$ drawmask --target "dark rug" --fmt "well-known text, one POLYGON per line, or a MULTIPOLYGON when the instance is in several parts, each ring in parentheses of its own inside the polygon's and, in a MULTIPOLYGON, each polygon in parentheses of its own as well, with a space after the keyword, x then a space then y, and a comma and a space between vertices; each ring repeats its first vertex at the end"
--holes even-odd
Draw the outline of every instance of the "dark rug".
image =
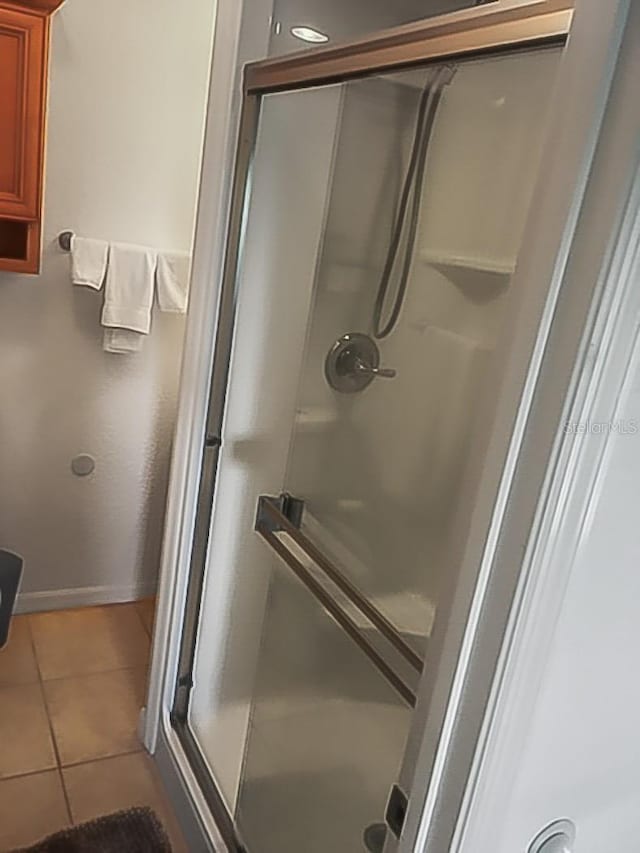
POLYGON ((13 853, 172 853, 172 849, 165 831, 155 813, 150 808, 134 808, 129 810, 114 813, 54 834, 28 848, 23 848, 13 853))

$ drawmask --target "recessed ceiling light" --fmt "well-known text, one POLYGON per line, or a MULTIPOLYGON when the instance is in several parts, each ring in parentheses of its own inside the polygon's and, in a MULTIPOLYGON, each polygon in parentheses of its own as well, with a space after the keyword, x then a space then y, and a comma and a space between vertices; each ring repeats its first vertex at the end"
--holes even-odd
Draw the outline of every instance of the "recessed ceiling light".
POLYGON ((306 26, 293 26, 290 31, 293 36, 306 42, 315 43, 324 43, 329 41, 329 36, 313 28, 306 26))

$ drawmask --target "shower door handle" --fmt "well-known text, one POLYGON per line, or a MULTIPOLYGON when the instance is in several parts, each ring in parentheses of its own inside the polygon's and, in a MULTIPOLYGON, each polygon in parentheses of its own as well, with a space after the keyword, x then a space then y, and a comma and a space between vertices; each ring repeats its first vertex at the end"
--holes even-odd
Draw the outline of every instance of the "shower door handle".
POLYGON ((277 496, 263 495, 259 496, 255 524, 255 529, 314 596, 345 632, 360 648, 382 674, 412 708, 416 700, 414 685, 422 670, 422 659, 375 605, 362 594, 343 573, 306 535, 302 529, 304 502, 287 494, 277 496), (383 643, 391 652, 391 656, 373 641, 372 634, 367 634, 367 627, 383 639, 383 643), (293 545, 293 550, 287 540, 293 545))

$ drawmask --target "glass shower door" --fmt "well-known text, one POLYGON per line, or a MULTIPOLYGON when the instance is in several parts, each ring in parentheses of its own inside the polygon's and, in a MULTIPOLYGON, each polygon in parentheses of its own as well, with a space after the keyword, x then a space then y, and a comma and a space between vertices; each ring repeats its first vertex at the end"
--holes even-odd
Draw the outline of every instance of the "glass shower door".
POLYGON ((380 850, 385 834, 383 824, 389 791, 398 774, 410 720, 411 705, 381 673, 340 625, 336 624, 316 598, 299 580, 278 567, 273 574, 265 619, 259 667, 255 685, 250 729, 237 807, 237 819, 241 836, 248 850, 269 853, 303 850, 307 853, 323 853, 328 850, 343 851, 380 850))
POLYGON ((206 577, 188 722, 247 849, 255 853, 382 851, 387 824, 401 826, 403 797, 395 788, 433 621, 448 616, 439 609, 441 588, 456 568, 451 555, 467 467, 481 463, 483 447, 475 413, 493 399, 505 367, 494 355, 519 297, 510 286, 544 137, 546 105, 560 50, 545 48, 372 77, 336 85, 264 96, 244 218, 236 324, 206 577))
POLYGON ((463 474, 474 448, 474 413, 502 371, 490 359, 502 334, 509 289, 537 167, 544 126, 544 113, 559 53, 540 51, 458 64, 441 70, 379 78, 346 86, 334 165, 333 182, 309 323, 284 490, 305 502, 301 528, 422 657, 436 613, 441 577, 454 568, 448 564, 448 531, 459 498, 463 474), (376 330, 376 311, 405 192, 423 91, 440 86, 439 102, 433 105, 432 123, 420 141, 425 159, 422 181, 416 169, 390 280, 376 330), (395 118, 384 140, 372 112, 385 108, 395 118), (399 292, 406 252, 411 254, 404 294, 399 292), (346 376, 333 382, 330 373, 340 364, 341 352, 346 376), (364 347, 363 364, 348 357, 364 347), (411 209, 416 191, 418 210, 414 223, 411 209), (366 372, 373 361, 383 373, 366 372), (394 326, 388 329, 395 310, 400 310, 394 326), (342 338, 355 335, 353 347, 342 338), (412 225, 417 235, 409 246, 412 225))

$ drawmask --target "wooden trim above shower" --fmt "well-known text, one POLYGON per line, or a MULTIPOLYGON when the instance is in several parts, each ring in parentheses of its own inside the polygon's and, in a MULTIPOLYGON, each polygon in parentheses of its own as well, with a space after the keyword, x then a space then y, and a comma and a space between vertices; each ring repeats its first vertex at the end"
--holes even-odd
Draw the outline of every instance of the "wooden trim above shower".
POLYGON ((50 14, 61 5, 61 0, 0 0, 0 270, 23 273, 38 273, 40 264, 41 226, 46 118, 46 105, 50 32, 50 14))
POLYGON ((0 4, 0 8, 14 9, 44 15, 48 15, 52 14, 63 4, 65 0, 1 0, 0 4))
POLYGON ((521 46, 562 42, 569 34, 575 0, 499 0, 494 3, 473 7, 384 31, 369 37, 338 45, 303 51, 283 57, 248 64, 245 69, 245 92, 252 94, 337 82, 367 73, 388 71, 431 61, 441 61, 450 58, 474 55, 521 46))

